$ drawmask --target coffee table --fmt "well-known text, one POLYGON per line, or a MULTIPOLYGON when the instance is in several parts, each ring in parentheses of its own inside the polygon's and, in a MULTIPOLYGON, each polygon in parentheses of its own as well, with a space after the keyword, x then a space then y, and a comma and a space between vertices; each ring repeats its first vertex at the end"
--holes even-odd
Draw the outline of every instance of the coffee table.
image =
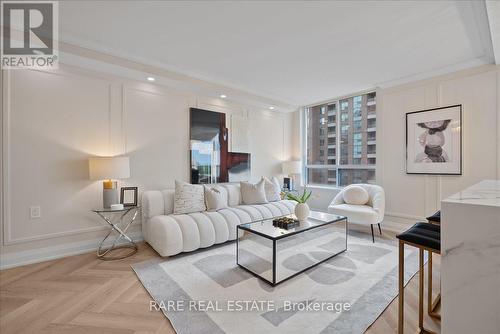
POLYGON ((236 261, 240 267, 273 286, 283 282, 347 250, 347 217, 312 211, 306 221, 300 222, 299 226, 288 229, 274 227, 272 219, 263 220, 237 226, 236 261))

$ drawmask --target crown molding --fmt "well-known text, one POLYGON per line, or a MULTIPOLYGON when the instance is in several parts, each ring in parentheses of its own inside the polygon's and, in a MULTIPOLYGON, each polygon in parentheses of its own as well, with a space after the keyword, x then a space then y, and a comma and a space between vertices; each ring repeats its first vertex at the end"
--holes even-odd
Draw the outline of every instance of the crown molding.
POLYGON ((241 103, 265 110, 270 106, 275 106, 274 111, 281 112, 292 112, 297 110, 298 106, 292 103, 229 86, 212 82, 187 75, 164 68, 157 65, 144 62, 140 62, 111 54, 105 53, 63 42, 59 42, 60 62, 67 65, 98 71, 104 72, 134 80, 144 81, 147 76, 152 76, 156 77, 155 84, 192 92, 204 96, 218 98, 223 93, 228 96, 227 100, 241 103))

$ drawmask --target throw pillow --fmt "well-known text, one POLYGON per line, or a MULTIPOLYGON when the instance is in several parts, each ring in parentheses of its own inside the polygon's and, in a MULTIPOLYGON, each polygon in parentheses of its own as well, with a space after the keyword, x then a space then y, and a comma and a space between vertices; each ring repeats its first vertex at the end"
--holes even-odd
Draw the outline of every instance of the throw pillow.
POLYGON ((369 195, 368 193, 363 187, 355 185, 353 185, 346 187, 343 191, 343 196, 344 202, 348 204, 359 205, 365 205, 369 200, 369 195))
POLYGON ((223 187, 227 192, 228 196, 228 205, 231 207, 237 206, 241 204, 241 196, 240 185, 239 183, 235 184, 224 183, 219 186, 223 187))
POLYGON ((266 198, 268 202, 273 202, 281 200, 281 188, 279 183, 275 176, 271 178, 273 179, 269 180, 268 178, 264 177, 263 178, 265 185, 265 190, 266 198))
POLYGON ((208 211, 216 211, 222 209, 227 208, 228 199, 227 198, 227 193, 226 189, 218 186, 208 185, 204 185, 205 203, 208 211))
POLYGON ((243 204, 259 204, 268 203, 266 198, 264 180, 262 180, 256 184, 252 184, 247 182, 240 182, 240 184, 242 199, 243 204))
POLYGON ((204 190, 203 186, 199 185, 195 185, 180 181, 175 180, 175 184, 174 205, 174 214, 181 214, 197 212, 205 211, 206 209, 204 198, 204 190))

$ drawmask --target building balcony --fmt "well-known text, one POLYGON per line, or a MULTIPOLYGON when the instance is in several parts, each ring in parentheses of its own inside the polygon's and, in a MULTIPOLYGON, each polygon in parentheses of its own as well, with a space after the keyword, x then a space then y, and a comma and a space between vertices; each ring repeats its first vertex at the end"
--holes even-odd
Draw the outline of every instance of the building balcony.
POLYGON ((335 127, 336 125, 337 124, 333 122, 329 122, 328 125, 328 127, 335 127))
POLYGON ((328 149, 332 149, 336 148, 336 144, 329 144, 328 147, 328 149))
POLYGON ((328 136, 328 138, 335 138, 336 136, 336 134, 334 133, 329 133, 328 136))
POLYGON ((376 105, 376 100, 374 99, 370 99, 372 100, 367 100, 367 101, 366 105, 369 106, 376 105))
POLYGON ((366 131, 369 132, 376 132, 376 127, 370 127, 369 129, 368 127, 366 131))
POLYGON ((367 115, 367 119, 375 119, 376 117, 376 113, 368 113, 367 115))
POLYGON ((376 158, 376 153, 367 153, 367 158, 376 158))
POLYGON ((374 139, 368 139, 367 141, 367 145, 376 145, 376 140, 374 139))

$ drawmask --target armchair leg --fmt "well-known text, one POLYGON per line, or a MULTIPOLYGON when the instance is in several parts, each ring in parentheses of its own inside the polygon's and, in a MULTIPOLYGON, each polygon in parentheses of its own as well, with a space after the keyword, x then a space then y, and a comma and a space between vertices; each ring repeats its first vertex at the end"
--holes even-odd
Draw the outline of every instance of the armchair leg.
POLYGON ((382 234, 381 227, 380 223, 378 223, 378 226, 379 230, 381 236, 382 234))
POLYGON ((374 235, 373 224, 370 224, 372 237, 372 241, 374 244, 374 235))

